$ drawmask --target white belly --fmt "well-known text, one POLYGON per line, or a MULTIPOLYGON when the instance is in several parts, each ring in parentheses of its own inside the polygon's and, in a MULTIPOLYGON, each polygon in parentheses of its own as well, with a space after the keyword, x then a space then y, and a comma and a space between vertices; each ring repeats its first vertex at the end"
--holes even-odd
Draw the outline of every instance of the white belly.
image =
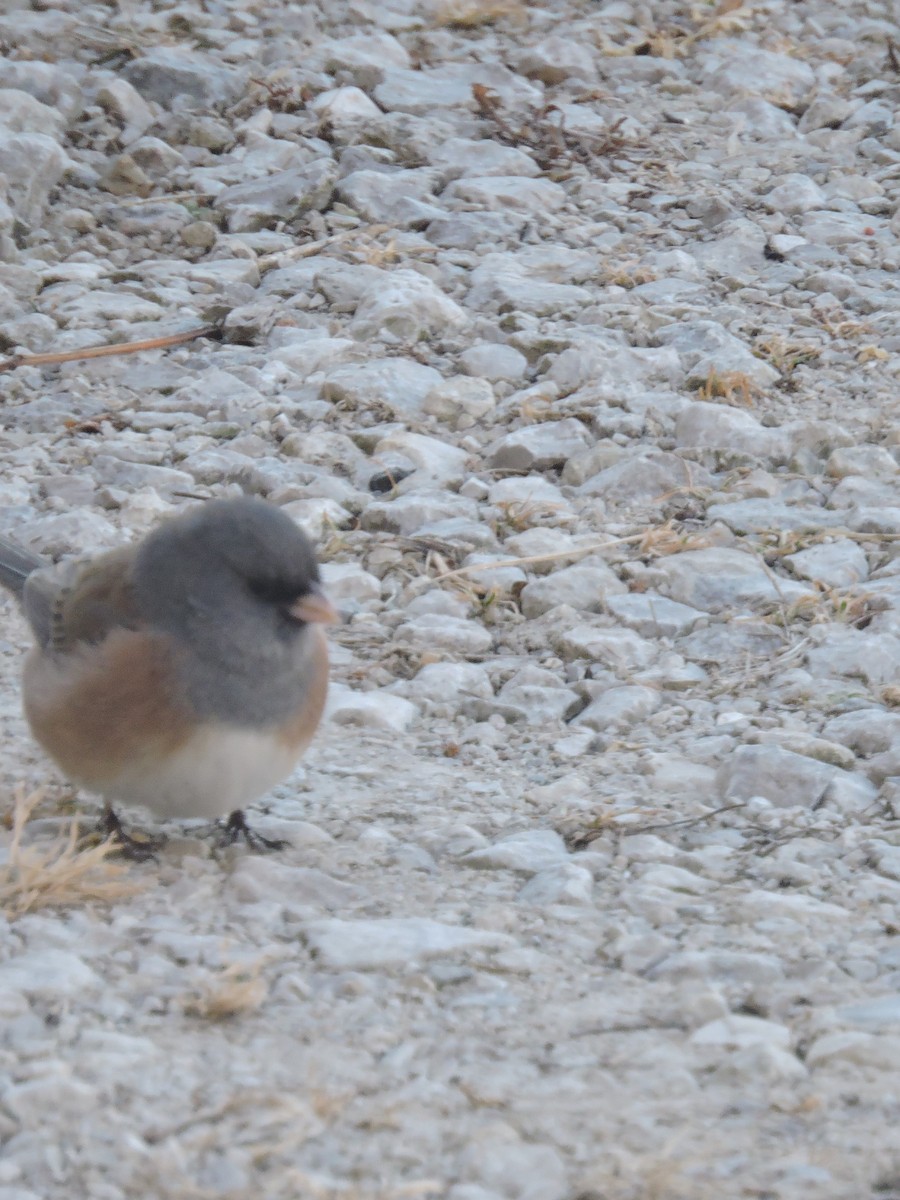
POLYGON ((135 762, 101 793, 107 802, 145 806, 162 817, 214 819, 241 808, 260 797, 291 773, 300 757, 303 747, 293 750, 267 732, 251 732, 223 727, 199 733, 168 759, 152 764, 135 762))

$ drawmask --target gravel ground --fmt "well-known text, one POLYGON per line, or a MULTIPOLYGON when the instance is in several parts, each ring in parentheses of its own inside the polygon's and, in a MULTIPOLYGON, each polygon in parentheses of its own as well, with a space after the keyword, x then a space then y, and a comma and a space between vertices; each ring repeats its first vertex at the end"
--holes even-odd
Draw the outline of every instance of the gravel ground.
MULTIPOLYGON (((15 856, 57 853, 73 800, 30 742, 18 705, 18 675, 28 635, 11 602, 2 608, 4 792, 43 789, 21 850, 2 832, 0 891, 10 915, 0 926, 0 1199, 327 1200, 802 1200, 900 1197, 900 556, 900 331, 900 53, 887 5, 870 0, 729 0, 716 4, 491 0, 204 0, 6 0, 0 22, 0 352, 35 353, 149 338, 217 322, 223 334, 165 351, 13 369, 0 376, 0 513, 4 529, 53 557, 116 545, 195 497, 256 492, 283 506, 317 538, 329 589, 346 618, 334 635, 331 714, 300 772, 263 802, 256 827, 292 842, 280 855, 215 854, 202 830, 172 823, 159 861, 123 868, 132 893, 100 904, 77 876, 59 886, 60 909, 23 895, 15 856)), ((60 879, 49 859, 35 879, 60 879)))

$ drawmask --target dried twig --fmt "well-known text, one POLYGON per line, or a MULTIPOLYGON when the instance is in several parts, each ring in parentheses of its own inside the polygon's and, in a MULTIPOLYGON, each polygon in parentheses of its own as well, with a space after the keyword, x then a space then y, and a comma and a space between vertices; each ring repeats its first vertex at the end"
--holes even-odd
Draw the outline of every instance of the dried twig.
POLYGON ((256 264, 260 274, 282 267, 293 261, 313 256, 325 248, 348 241, 366 234, 373 239, 388 230, 390 226, 383 224, 377 224, 364 229, 359 228, 345 231, 316 241, 306 243, 260 257, 256 264))
POLYGON ((465 576, 475 573, 552 561, 595 553, 619 545, 639 543, 646 537, 646 532, 621 538, 612 539, 602 543, 596 543, 579 547, 572 547, 567 550, 533 556, 468 565, 433 577, 430 582, 441 582, 454 577, 465 576))
POLYGON ((22 366, 39 366, 64 363, 70 361, 82 360, 135 353, 147 350, 164 349, 218 333, 218 328, 212 324, 161 337, 133 342, 87 347, 69 351, 51 352, 13 356, 0 361, 0 372, 10 371, 22 366))

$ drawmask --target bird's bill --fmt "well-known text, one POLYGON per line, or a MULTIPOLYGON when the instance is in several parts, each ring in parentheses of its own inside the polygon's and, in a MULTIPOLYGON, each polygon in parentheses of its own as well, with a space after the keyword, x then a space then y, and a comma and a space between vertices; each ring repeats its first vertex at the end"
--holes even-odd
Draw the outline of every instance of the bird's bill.
POLYGON ((290 605, 288 611, 294 619, 306 623, 338 624, 340 620, 339 615, 333 604, 321 590, 315 589, 304 595, 290 605))

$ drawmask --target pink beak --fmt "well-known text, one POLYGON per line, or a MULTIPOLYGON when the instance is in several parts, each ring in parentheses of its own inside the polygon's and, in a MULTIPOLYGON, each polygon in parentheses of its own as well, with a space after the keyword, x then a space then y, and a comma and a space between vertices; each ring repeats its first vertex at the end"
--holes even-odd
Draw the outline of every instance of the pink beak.
POLYGON ((306 623, 336 624, 340 622, 339 614, 331 602, 322 591, 316 588, 303 596, 292 604, 288 610, 291 616, 297 620, 306 623))

